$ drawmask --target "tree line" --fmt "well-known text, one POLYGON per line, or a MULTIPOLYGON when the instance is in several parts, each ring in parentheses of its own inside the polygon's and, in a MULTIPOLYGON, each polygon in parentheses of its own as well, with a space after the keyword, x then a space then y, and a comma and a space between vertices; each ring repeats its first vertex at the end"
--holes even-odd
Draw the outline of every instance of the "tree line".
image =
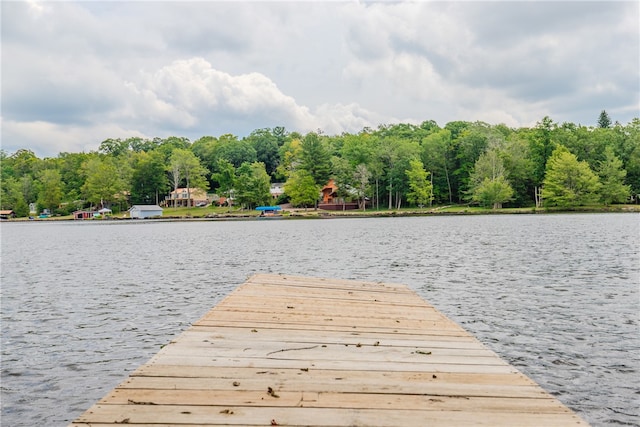
POLYGON ((512 128, 480 122, 452 121, 441 127, 431 119, 418 125, 401 123, 364 129, 358 133, 346 133, 330 136, 318 131, 305 134, 287 131, 282 127, 258 129, 242 139, 229 133, 218 137, 205 136, 192 142, 185 137, 108 139, 99 144, 97 151, 76 153, 60 152, 57 157, 40 159, 30 150, 22 149, 10 154, 0 150, 1 171, 0 208, 14 210, 18 216, 27 216, 29 204, 64 215, 83 207, 108 207, 123 211, 133 204, 156 204, 178 187, 209 190, 244 208, 273 203, 269 190, 271 182, 283 182, 285 193, 277 203, 290 202, 296 206, 312 206, 317 203, 321 189, 331 178, 337 184, 339 198, 375 208, 397 209, 406 206, 423 206, 467 203, 490 207, 558 206, 563 207, 636 201, 640 192, 640 119, 636 118, 627 124, 612 123, 606 111, 601 111, 596 128, 555 122, 547 116, 533 127, 512 128))

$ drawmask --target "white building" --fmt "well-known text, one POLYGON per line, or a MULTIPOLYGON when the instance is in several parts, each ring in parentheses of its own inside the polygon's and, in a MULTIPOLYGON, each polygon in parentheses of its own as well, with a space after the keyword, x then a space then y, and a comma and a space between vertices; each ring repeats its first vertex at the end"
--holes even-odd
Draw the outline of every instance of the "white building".
POLYGON ((163 210, 160 206, 156 205, 133 205, 129 210, 131 219, 141 219, 162 216, 163 210))
POLYGON ((284 193, 284 183, 271 183, 270 188, 270 193, 272 197, 276 199, 281 195, 284 193))

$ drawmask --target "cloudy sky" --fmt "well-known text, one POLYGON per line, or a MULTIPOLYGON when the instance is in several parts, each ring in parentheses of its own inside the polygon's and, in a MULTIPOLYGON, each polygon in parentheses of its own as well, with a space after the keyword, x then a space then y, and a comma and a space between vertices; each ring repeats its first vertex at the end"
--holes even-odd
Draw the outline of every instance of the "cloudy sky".
POLYGON ((255 129, 278 126, 303 133, 319 129, 328 134, 355 132, 382 124, 434 120, 442 126, 453 120, 482 121, 516 127, 533 125, 547 115, 556 121, 594 126, 601 109, 623 124, 639 116, 640 34, 639 2, 550 2, 454 2, 374 2, 352 1, 337 2, 153 1, 2 1, 2 87, 2 148, 9 153, 27 147, 40 156, 55 156, 60 152, 92 151, 106 138, 186 136, 193 141, 202 136, 231 133, 243 138, 255 129))

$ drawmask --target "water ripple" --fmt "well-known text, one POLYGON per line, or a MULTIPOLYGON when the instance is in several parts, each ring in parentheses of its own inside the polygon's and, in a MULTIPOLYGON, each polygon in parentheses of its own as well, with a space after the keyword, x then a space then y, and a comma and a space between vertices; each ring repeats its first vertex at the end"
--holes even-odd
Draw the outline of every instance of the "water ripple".
POLYGON ((253 273, 266 272, 405 283, 594 425, 638 425, 640 338, 638 332, 640 265, 637 243, 629 236, 638 235, 638 214, 604 214, 600 215, 537 215, 271 221, 152 223, 2 223, 2 289, 2 422, 11 426, 66 425, 94 403, 253 273))

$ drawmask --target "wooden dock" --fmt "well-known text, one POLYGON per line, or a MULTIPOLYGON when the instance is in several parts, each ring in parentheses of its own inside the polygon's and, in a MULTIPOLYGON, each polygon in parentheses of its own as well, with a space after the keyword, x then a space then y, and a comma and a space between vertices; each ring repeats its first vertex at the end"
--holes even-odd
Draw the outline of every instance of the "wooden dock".
POLYGON ((405 286, 392 284, 260 274, 252 277, 117 387, 73 422, 71 426, 113 426, 123 424, 146 426, 423 426, 584 426, 588 424, 531 380, 499 357, 405 286))

